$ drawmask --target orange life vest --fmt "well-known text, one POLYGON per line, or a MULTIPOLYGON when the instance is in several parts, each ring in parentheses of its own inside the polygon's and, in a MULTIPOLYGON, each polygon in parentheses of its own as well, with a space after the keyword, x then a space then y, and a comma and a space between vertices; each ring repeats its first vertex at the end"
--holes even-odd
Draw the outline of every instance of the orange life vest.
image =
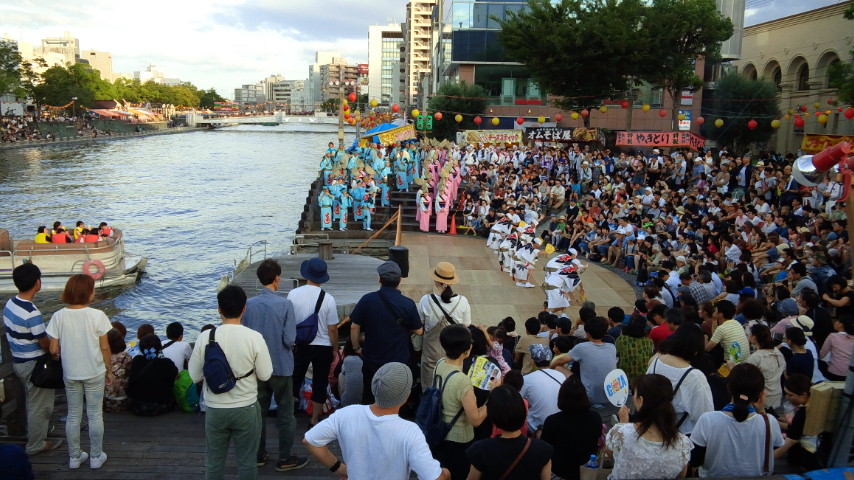
POLYGON ((88 234, 84 236, 84 242, 89 243, 99 242, 100 238, 97 234, 88 234))
POLYGON ((51 243, 55 244, 64 243, 68 243, 69 237, 67 233, 63 232, 59 233, 56 233, 52 235, 51 243))

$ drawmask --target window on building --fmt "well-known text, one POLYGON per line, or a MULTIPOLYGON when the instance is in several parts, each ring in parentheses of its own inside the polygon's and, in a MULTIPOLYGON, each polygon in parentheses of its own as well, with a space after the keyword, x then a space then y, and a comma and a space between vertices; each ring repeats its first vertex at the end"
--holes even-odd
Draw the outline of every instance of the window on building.
POLYGON ((809 90, 809 65, 805 63, 799 67, 797 74, 797 90, 809 90))
POLYGON ((774 70, 772 74, 772 80, 777 87, 779 88, 782 81, 782 72, 780 67, 779 66, 774 69, 774 70))

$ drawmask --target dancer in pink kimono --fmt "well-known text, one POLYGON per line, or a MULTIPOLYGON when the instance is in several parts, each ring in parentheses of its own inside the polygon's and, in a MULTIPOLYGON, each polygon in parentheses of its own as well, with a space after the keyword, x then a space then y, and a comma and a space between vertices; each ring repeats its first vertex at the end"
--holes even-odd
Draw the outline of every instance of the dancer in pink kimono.
POLYGON ((432 210, 432 199, 426 191, 421 194, 419 207, 420 215, 420 230, 424 232, 429 232, 430 226, 430 221, 432 210))
POLYGON ((446 192, 440 192, 437 196, 435 203, 436 217, 436 231, 439 233, 446 233, 448 228, 448 218, 449 206, 446 192))

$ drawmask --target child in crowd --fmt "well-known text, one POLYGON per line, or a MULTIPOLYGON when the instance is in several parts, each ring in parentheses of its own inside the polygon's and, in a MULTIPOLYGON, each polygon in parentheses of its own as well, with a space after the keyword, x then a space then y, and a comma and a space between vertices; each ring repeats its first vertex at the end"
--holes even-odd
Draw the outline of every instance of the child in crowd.
POLYGON ((807 407, 810 397, 810 389, 811 385, 810 378, 801 374, 792 374, 786 380, 784 384, 785 399, 795 407, 794 417, 788 422, 784 417, 780 419, 782 429, 786 434, 785 442, 782 447, 775 450, 775 458, 780 459, 785 457, 790 465, 795 465, 806 471, 816 470, 821 468, 816 455, 817 437, 804 435, 803 429, 806 421, 807 407))

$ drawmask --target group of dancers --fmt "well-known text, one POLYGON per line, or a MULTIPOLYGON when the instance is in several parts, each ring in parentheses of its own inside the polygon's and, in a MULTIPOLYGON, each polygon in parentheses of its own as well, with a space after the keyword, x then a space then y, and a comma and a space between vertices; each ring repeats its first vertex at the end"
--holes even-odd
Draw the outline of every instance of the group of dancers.
POLYGON ((447 155, 447 151, 443 149, 436 150, 430 149, 422 162, 422 176, 414 180, 420 187, 416 196, 416 203, 418 207, 416 211, 416 219, 419 223, 419 229, 424 232, 429 232, 431 216, 435 213, 435 231, 439 233, 446 233, 448 229, 448 214, 458 198, 459 185, 462 181, 462 173, 458 159, 447 155))

